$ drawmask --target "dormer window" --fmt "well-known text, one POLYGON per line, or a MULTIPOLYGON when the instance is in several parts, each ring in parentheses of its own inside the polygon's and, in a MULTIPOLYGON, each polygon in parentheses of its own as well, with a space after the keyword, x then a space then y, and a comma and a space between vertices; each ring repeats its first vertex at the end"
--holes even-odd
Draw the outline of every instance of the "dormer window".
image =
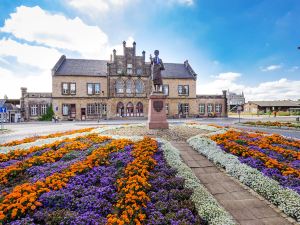
POLYGON ((142 75, 143 70, 140 68, 138 68, 137 71, 137 75, 142 75))
POLYGON ((132 64, 127 64, 127 74, 132 74, 133 70, 132 69, 132 64))

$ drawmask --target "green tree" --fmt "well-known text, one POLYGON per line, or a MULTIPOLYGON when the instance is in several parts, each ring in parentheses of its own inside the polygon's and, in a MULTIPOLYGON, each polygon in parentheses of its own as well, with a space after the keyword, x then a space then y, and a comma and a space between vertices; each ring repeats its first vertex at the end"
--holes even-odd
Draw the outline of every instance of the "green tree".
POLYGON ((54 110, 53 112, 52 103, 51 105, 47 107, 47 109, 46 114, 42 115, 39 119, 41 121, 51 121, 54 115, 54 110))

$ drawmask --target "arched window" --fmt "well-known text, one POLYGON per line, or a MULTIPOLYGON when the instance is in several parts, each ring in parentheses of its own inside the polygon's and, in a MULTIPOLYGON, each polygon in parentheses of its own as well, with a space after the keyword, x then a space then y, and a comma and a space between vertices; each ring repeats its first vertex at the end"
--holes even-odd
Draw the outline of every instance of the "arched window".
POLYGON ((117 116, 123 117, 124 115, 124 104, 121 102, 120 101, 117 105, 117 113, 116 111, 117 116))
POLYGON ((138 102, 136 106, 136 116, 141 117, 143 116, 143 104, 140 102, 138 102))
POLYGON ((142 80, 140 79, 138 79, 137 81, 136 79, 135 86, 136 93, 140 94, 144 92, 144 85, 142 80))
POLYGON ((133 79, 129 79, 127 80, 126 81, 126 93, 129 94, 133 93, 134 89, 134 84, 132 80, 133 79))
POLYGON ((126 106, 126 114, 128 117, 133 116, 134 116, 134 106, 130 101, 126 106))
POLYGON ((124 93, 124 83, 122 79, 117 79, 116 82, 116 93, 124 93))

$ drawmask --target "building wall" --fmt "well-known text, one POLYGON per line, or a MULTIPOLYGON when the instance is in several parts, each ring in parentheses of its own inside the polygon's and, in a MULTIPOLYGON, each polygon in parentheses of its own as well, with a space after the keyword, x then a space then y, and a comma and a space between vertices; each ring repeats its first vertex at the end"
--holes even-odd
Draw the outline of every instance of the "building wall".
POLYGON ((191 98, 196 98, 196 80, 192 79, 163 79, 163 84, 165 85, 169 85, 169 94, 168 98, 178 98, 182 99, 191 98), (189 95, 179 95, 178 92, 178 85, 189 85, 189 95))
POLYGON ((52 94, 53 98, 63 97, 63 98, 84 97, 90 98, 97 97, 106 97, 108 96, 107 81, 107 77, 83 76, 53 76, 52 79, 52 94), (76 83, 76 94, 73 95, 69 94, 68 95, 62 94, 62 83, 76 83), (87 88, 87 84, 89 83, 100 83, 101 89, 101 93, 96 95, 88 95, 87 88))

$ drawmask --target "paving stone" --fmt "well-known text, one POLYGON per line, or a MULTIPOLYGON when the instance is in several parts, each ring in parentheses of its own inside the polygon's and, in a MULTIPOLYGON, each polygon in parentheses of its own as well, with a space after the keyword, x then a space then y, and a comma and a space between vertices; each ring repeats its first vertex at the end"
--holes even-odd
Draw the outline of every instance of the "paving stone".
POLYGON ((205 173, 216 173, 220 172, 220 170, 214 166, 210 167, 207 167, 203 169, 207 172, 205 173))
POLYGON ((263 222, 263 225, 287 225, 292 224, 285 219, 281 217, 273 217, 269 218, 265 218, 260 220, 263 222))
POLYGON ((239 224, 242 225, 264 225, 262 221, 258 219, 253 219, 255 220, 239 220, 239 224))
POLYGON ((227 192, 222 186, 214 184, 208 184, 206 185, 205 185, 207 189, 208 189, 210 193, 214 195, 214 194, 225 193, 227 192))
POLYGON ((230 210, 230 209, 228 210, 232 215, 239 223, 239 221, 248 220, 254 220, 257 218, 246 208, 242 208, 244 209, 236 209, 230 210))
POLYGON ((230 179, 229 180, 231 181, 226 182, 222 182, 221 186, 222 185, 228 192, 235 192, 244 190, 241 186, 230 179))
POLYGON ((199 174, 207 174, 207 171, 206 173, 205 168, 192 168, 192 170, 196 176, 199 174))
MULTIPOLYGON (((216 180, 218 181, 216 182, 222 182, 222 184, 226 182, 226 183, 230 184, 228 183, 232 183, 232 181, 228 176, 224 176, 224 173, 220 172, 217 173, 207 174, 211 176, 216 180)), ((225 188, 226 190, 226 186, 224 186, 225 188)))
POLYGON ((212 176, 210 175, 212 174, 205 174, 201 173, 203 174, 196 174, 196 175, 200 181, 204 184, 213 184, 218 182, 219 181, 212 176))
POLYGON ((241 190, 243 191, 239 191, 233 192, 231 193, 234 198, 237 199, 241 200, 246 199, 255 199, 256 197, 252 195, 248 192, 245 190, 241 190))
POLYGON ((251 212, 252 213, 258 218, 265 218, 274 217, 278 217, 278 213, 277 213, 272 209, 268 207, 256 207, 254 208, 249 208, 249 209, 251 212))
POLYGON ((185 161, 187 165, 191 168, 195 168, 200 167, 198 162, 194 160, 189 160, 185 161))
MULTIPOLYGON (((236 210, 240 210, 245 208, 245 206, 243 202, 243 200, 236 200, 230 199, 232 200, 220 200, 220 202, 226 209, 233 210, 233 209, 236 210)), ((228 194, 227 192, 226 194, 228 194)))
POLYGON ((242 200, 245 206, 245 207, 252 208, 259 208, 264 207, 272 209, 265 203, 265 202, 256 198, 257 199, 246 199, 242 200))
POLYGON ((214 196, 219 202, 228 200, 232 200, 234 198, 231 193, 217 193, 219 194, 215 194, 214 196))

